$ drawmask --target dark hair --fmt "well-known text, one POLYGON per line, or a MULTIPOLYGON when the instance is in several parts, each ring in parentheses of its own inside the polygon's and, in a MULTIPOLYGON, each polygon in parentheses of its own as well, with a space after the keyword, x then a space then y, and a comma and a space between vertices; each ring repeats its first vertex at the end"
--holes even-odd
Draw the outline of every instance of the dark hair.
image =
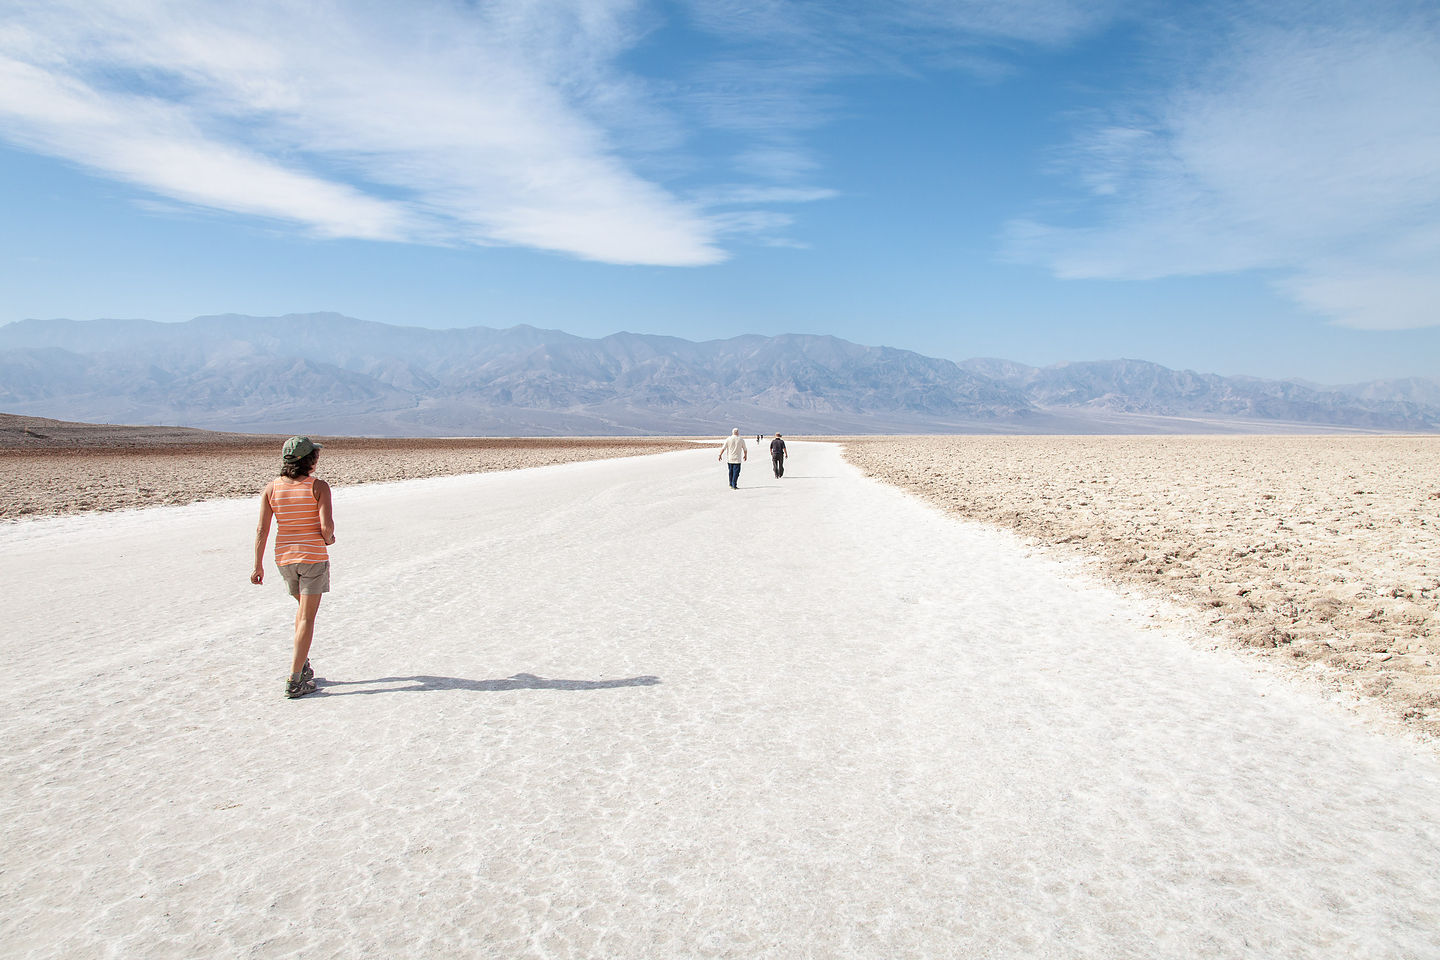
POLYGON ((281 476, 292 479, 299 479, 309 475, 313 470, 318 459, 319 451, 318 449, 297 460, 293 461, 282 461, 281 476))

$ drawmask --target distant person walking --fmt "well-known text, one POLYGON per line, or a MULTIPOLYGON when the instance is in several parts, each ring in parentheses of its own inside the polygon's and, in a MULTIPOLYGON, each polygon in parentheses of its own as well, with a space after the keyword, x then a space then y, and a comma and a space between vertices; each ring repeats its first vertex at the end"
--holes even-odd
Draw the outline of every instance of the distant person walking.
POLYGON ((788 455, 785 444, 780 434, 776 433, 770 444, 770 449, 774 474, 777 479, 783 477, 785 464, 785 460, 788 455))
POLYGON ((748 460, 748 452, 744 439, 740 437, 738 427, 732 429, 732 434, 724 441, 717 460, 723 460, 727 463, 729 484, 732 489, 738 489, 738 478, 740 473, 742 461, 748 460))
POLYGON ((323 594, 330 590, 330 567, 327 546, 335 542, 331 489, 326 482, 312 476, 322 448, 307 437, 296 436, 284 442, 280 475, 266 485, 262 492, 251 583, 260 585, 264 579, 263 556, 273 517, 278 523, 275 542, 275 561, 291 596, 297 600, 292 664, 285 688, 285 697, 297 698, 317 690, 308 656, 313 637, 315 616, 323 594))

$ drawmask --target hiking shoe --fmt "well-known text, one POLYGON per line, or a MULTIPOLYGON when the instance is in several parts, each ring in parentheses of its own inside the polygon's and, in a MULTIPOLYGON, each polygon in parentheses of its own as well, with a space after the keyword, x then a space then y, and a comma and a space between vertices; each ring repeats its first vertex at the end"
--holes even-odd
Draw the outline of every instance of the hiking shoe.
POLYGON ((286 683, 285 696, 292 699, 304 696, 311 693, 315 692, 317 688, 313 679, 304 679, 300 680, 288 679, 286 683))
POLYGON ((301 682, 312 680, 314 677, 314 672, 308 659, 304 663, 300 676, 301 682))

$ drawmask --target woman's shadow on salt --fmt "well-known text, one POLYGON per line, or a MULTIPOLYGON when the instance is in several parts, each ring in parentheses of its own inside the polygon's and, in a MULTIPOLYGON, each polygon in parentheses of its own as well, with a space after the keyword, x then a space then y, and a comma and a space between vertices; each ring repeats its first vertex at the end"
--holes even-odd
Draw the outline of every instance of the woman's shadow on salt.
POLYGON ((384 693, 459 690, 486 692, 500 692, 524 689, 537 689, 582 691, 655 685, 661 682, 657 676, 640 676, 607 680, 575 680, 546 678, 527 673, 520 673, 504 679, 475 680, 452 677, 425 675, 384 677, 367 680, 349 681, 331 681, 316 677, 318 691, 330 696, 365 695, 384 693), (366 686, 377 684, 404 684, 377 688, 335 691, 333 687, 366 686))

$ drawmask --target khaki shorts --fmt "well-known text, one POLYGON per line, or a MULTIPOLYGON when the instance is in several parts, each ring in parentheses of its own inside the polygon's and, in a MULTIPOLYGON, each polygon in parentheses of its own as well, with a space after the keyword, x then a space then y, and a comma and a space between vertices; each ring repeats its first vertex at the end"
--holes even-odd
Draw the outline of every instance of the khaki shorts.
POLYGON ((302 563, 283 565, 278 568, 292 597, 323 594, 330 591, 330 564, 328 560, 316 563, 302 563))

